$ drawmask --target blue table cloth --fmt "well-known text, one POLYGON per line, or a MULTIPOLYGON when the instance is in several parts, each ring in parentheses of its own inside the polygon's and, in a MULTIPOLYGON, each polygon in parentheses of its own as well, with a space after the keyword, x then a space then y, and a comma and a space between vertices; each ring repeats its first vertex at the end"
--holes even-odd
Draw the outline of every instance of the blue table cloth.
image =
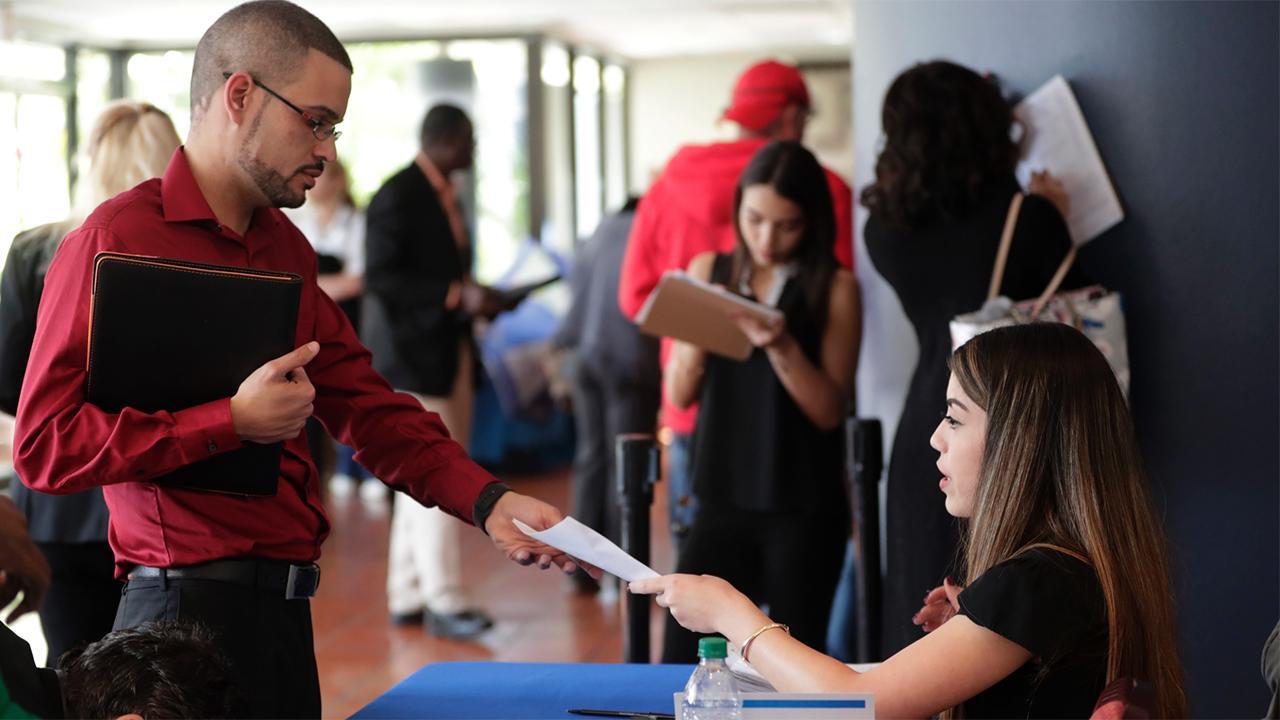
POLYGON ((353 718, 361 720, 413 718, 467 720, 516 720, 585 719, 566 713, 569 708, 588 708, 672 713, 672 693, 682 690, 693 669, 694 665, 574 664, 476 662, 448 662, 428 665, 415 673, 355 714, 353 718))

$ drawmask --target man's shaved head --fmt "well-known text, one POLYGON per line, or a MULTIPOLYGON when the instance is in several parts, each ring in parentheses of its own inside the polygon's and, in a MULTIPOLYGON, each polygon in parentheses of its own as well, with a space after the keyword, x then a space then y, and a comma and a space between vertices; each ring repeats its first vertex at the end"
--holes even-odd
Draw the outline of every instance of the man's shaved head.
POLYGON ((223 14, 203 35, 196 48, 190 91, 192 120, 198 122, 211 95, 225 83, 223 72, 246 72, 267 85, 287 85, 298 77, 309 50, 315 49, 352 71, 352 63, 343 45, 323 22, 306 10, 286 0, 257 0, 239 5, 223 14))

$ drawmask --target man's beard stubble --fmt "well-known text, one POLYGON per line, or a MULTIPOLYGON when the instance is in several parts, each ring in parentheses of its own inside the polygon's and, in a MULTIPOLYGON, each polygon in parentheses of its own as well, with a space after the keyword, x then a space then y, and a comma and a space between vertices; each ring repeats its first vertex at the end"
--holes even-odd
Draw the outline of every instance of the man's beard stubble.
POLYGON ((294 191, 289 188, 289 179, 251 154, 248 146, 258 133, 265 110, 265 104, 251 123, 248 133, 237 154, 237 163, 250 177, 272 207, 281 208, 298 208, 305 202, 305 190, 294 191))

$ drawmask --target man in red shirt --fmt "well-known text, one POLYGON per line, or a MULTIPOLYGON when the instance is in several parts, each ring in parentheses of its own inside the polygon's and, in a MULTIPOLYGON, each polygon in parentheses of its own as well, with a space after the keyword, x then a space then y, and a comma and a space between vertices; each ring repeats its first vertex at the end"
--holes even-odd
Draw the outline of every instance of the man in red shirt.
POLYGON ((98 207, 64 242, 49 269, 18 415, 14 456, 18 475, 35 490, 63 494, 101 485, 111 512, 109 535, 120 578, 128 580, 116 619, 117 630, 158 619, 191 618, 218 633, 252 716, 319 717, 321 707, 308 605, 319 575, 314 563, 330 526, 318 494, 319 479, 300 430, 313 413, 338 440, 357 449, 357 459, 391 487, 482 528, 512 561, 574 571, 574 561, 520 533, 513 519, 544 529, 562 518, 556 508, 508 489, 471 461, 439 420, 410 396, 396 393, 373 368, 344 314, 316 285, 317 260, 306 239, 276 208, 298 206, 335 153, 336 127, 346 110, 353 71, 347 52, 324 24, 308 12, 284 0, 264 0, 235 7, 210 26, 197 46, 191 86, 192 126, 186 146, 176 151, 162 179, 148 181, 98 207), (102 250, 297 273, 304 278, 293 352, 267 363, 246 378, 232 397, 170 412, 145 413, 129 408, 112 414, 84 401, 93 258, 102 250), (284 443, 276 494, 254 498, 175 489, 150 482, 182 467, 249 442, 284 443))
MULTIPOLYGON (((736 81, 730 106, 722 117, 739 125, 739 140, 681 147, 642 199, 629 238, 619 288, 619 304, 624 314, 633 319, 666 271, 686 268, 694 256, 707 251, 730 252, 736 243, 733 197, 740 174, 757 150, 774 140, 802 141, 810 108, 810 96, 799 69, 770 59, 751 66, 736 81)), ((697 412, 696 404, 684 411, 663 399, 662 424, 674 432, 669 458, 670 525, 677 544, 694 516, 695 504, 688 476, 688 452, 697 412)), ((852 268, 852 190, 839 176, 827 169, 836 222, 836 237, 833 253, 843 267, 852 268)), ((664 337, 661 346, 661 362, 664 367, 672 344, 664 337)))

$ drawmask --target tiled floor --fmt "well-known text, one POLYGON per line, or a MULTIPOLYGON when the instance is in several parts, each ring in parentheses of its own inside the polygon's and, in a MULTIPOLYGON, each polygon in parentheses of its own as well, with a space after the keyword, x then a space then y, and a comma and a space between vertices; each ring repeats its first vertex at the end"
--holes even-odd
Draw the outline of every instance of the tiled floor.
MULTIPOLYGON (((480 531, 465 532, 463 550, 467 579, 477 603, 494 617, 497 625, 477 642, 467 643, 434 639, 417 628, 396 627, 388 624, 384 592, 389 516, 385 505, 372 505, 355 496, 331 499, 330 507, 334 530, 323 548, 323 585, 312 607, 325 717, 347 717, 423 665, 440 661, 471 660, 574 662, 619 662, 622 656, 621 606, 614 597, 577 595, 560 572, 520 567, 504 559, 480 531)), ((541 476, 505 479, 521 492, 539 497, 567 511, 569 483, 567 470, 541 476)), ((670 571, 672 562, 665 517, 665 486, 659 486, 653 511, 653 566, 660 572, 670 571)), ((655 657, 663 618, 655 606, 651 616, 655 657)))

